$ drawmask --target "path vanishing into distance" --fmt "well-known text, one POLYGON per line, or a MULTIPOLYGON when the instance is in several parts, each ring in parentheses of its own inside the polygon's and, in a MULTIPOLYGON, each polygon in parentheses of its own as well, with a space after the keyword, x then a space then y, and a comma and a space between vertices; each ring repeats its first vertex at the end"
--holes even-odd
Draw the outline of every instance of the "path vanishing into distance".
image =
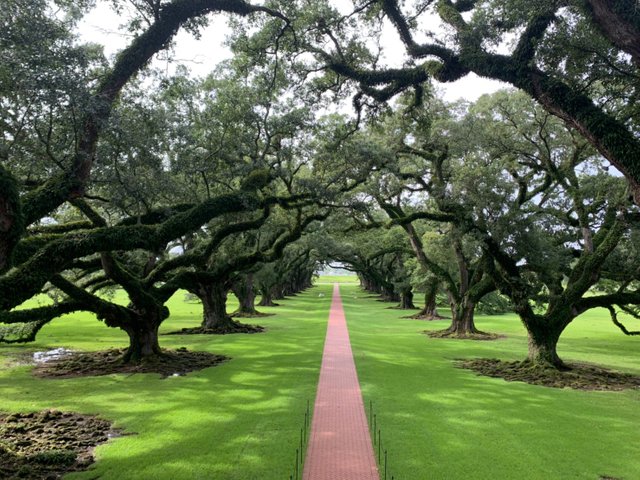
POLYGON ((303 474, 303 480, 379 480, 378 472, 370 437, 361 391, 357 375, 338 284, 334 284, 333 294, 314 410, 310 437, 303 474))

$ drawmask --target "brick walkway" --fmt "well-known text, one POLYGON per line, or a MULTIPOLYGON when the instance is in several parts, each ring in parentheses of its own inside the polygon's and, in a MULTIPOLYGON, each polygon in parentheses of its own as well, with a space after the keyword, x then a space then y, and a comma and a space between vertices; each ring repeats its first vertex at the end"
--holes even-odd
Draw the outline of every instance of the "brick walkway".
POLYGON ((304 468, 303 480, 379 480, 376 464, 368 429, 367 421, 356 371, 338 285, 335 283, 326 337, 311 431, 311 435, 304 468))

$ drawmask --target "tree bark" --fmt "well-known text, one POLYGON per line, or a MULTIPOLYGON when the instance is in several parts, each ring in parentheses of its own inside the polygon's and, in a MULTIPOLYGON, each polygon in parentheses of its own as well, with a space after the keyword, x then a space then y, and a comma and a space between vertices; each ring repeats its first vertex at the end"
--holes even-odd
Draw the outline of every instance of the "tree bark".
POLYGON ((14 248, 24 231, 24 226, 22 220, 22 216, 17 183, 14 177, 0 164, 0 272, 7 270, 10 266, 10 259, 14 248))
POLYGON ((385 302, 398 302, 402 299, 400 299, 400 295, 395 292, 392 287, 382 286, 381 300, 385 302))
POLYGON ((634 0, 623 0, 619 1, 603 0, 586 0, 586 4, 594 22, 603 34, 613 45, 629 54, 636 66, 640 66, 640 30, 638 26, 640 16, 638 10, 638 3, 634 0))
POLYGON ((233 315, 236 316, 259 316, 260 314, 255 307, 255 299, 256 295, 254 287, 253 278, 253 274, 248 274, 234 283, 233 290, 239 302, 239 306, 233 315))
POLYGON ((474 316, 476 303, 466 298, 461 301, 450 300, 452 316, 452 321, 450 326, 442 332, 445 336, 463 337, 475 334, 484 334, 475 327, 474 316))
POLYGON ((398 308, 407 310, 414 309, 416 308, 414 304, 413 303, 413 293, 411 289, 409 289, 401 292, 401 299, 398 308))
POLYGON ((436 281, 427 286, 425 294, 424 308, 417 314, 412 316, 413 318, 434 320, 435 319, 440 319, 444 318, 438 313, 437 308, 436 302, 437 298, 437 292, 438 286, 436 281))
POLYGON ((558 323, 550 321, 544 321, 547 319, 534 318, 530 319, 521 317, 528 334, 528 354, 527 361, 535 366, 565 370, 568 368, 560 358, 557 352, 557 344, 564 329, 561 325, 566 322, 558 323))
POLYGON ((202 302, 203 310, 203 320, 201 326, 206 329, 215 330, 231 328, 229 327, 234 324, 232 318, 226 313, 227 289, 223 282, 218 282, 205 285, 201 284, 195 293, 202 302))
POLYGON ((129 319, 119 327, 126 331, 129 337, 129 346, 123 357, 123 362, 128 363, 137 363, 162 354, 159 344, 158 331, 161 324, 169 315, 169 311, 164 305, 152 310, 146 309, 136 309, 134 304, 128 307, 132 313, 129 319))
POLYGON ((262 294, 260 302, 258 304, 259 306, 263 306, 274 307, 279 305, 272 301, 274 300, 273 299, 274 295, 273 287, 267 288, 266 287, 261 289, 261 294, 262 294))
POLYGON ((137 363, 154 356, 161 354, 158 338, 158 333, 159 325, 155 325, 151 322, 145 322, 142 324, 124 328, 129 337, 129 346, 123 357, 123 362, 128 363, 137 363))

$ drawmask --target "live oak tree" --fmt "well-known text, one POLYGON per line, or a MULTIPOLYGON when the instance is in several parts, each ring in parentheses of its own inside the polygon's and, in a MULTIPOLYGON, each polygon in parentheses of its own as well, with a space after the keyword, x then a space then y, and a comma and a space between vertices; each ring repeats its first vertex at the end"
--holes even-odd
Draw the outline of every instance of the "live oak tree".
MULTIPOLYGON (((44 286, 45 282, 62 270, 76 254, 65 250, 70 246, 60 239, 57 245, 46 244, 44 236, 37 241, 30 239, 30 246, 39 243, 40 247, 17 265, 11 262, 12 256, 27 228, 53 212, 67 201, 84 196, 94 163, 97 145, 122 90, 145 66, 154 54, 166 46, 181 26, 190 21, 216 11, 225 11, 240 15, 262 12, 277 14, 261 6, 254 6, 241 1, 231 3, 212 0, 196 2, 154 2, 155 10, 149 24, 137 30, 130 44, 120 52, 112 65, 100 65, 90 69, 93 59, 100 58, 89 48, 76 47, 72 43, 68 25, 61 20, 47 20, 48 3, 10 2, 3 11, 3 23, 11 34, 3 44, 3 55, 13 56, 13 49, 27 57, 26 68, 14 70, 3 68, 3 84, 19 86, 17 92, 3 87, 2 100, 12 118, 9 133, 3 137, 3 162, 0 173, 3 188, 0 194, 0 269, 3 273, 0 284, 3 299, 2 308, 7 309, 19 304, 44 286), (34 154, 35 165, 42 160, 36 156, 43 152, 55 167, 49 175, 30 177, 22 160, 34 154), (46 96, 50 72, 56 85, 72 84, 65 92, 80 91, 80 101, 54 90, 59 99, 46 96), (32 68, 38 71, 26 76, 27 81, 19 81, 20 76, 32 68), (67 126, 58 128, 58 118, 62 113, 67 126), (40 142, 39 148, 25 148, 28 142, 40 142), (61 252, 54 261, 47 261, 54 251, 61 252), (23 136, 22 123, 29 128, 29 136, 23 136), (79 84, 69 81, 69 77, 86 82, 79 84), (53 128, 47 127, 47 117, 53 128)), ((114 248, 127 248, 127 241, 118 245, 113 237, 108 240, 114 248)), ((105 248, 95 245, 86 250, 105 248)))
MULTIPOLYGON (((316 70, 329 70, 333 74, 325 77, 335 85, 343 85, 345 79, 354 81, 360 92, 353 99, 358 106, 367 105, 366 97, 381 103, 408 89, 414 89, 418 105, 429 81, 453 82, 471 73, 508 83, 525 92, 581 134, 604 157, 623 173, 628 180, 636 203, 640 202, 640 168, 635 160, 640 154, 637 115, 637 47, 639 16, 636 2, 629 0, 607 2, 599 0, 548 0, 533 2, 518 0, 437 0, 406 2, 395 0, 374 0, 357 6, 351 14, 343 16, 332 10, 327 22, 320 16, 306 15, 307 29, 316 35, 306 38, 304 48, 317 56, 316 70), (404 62, 401 66, 385 64, 379 51, 370 51, 362 34, 373 20, 382 17, 390 21, 404 47, 404 62), (612 91, 620 98, 629 98, 634 116, 626 116, 606 98, 612 91)), ((370 44, 375 44, 380 30, 371 29, 373 39, 370 44)), ((397 58, 398 52, 388 52, 388 57, 397 58)), ((386 52, 385 45, 377 43, 378 49, 386 52)))
MULTIPOLYGON (((362 141, 368 141, 372 145, 383 145, 388 158, 383 169, 374 175, 364 189, 389 219, 385 222, 368 219, 367 226, 394 226, 405 234, 414 256, 423 273, 435 277, 427 287, 433 312, 437 286, 441 285, 448 297, 452 314, 451 326, 440 334, 446 336, 464 337, 474 334, 483 334, 475 328, 474 317, 475 308, 482 298, 496 288, 487 270, 488 257, 482 250, 479 243, 470 238, 465 227, 457 223, 458 211, 464 209, 463 204, 455 208, 447 198, 447 190, 455 191, 456 187, 449 184, 451 176, 442 166, 448 159, 446 140, 439 138, 438 133, 431 132, 430 122, 437 118, 436 107, 443 108, 433 103, 433 108, 412 109, 408 111, 401 106, 370 128, 361 132, 362 141)), ((411 275, 405 272, 407 282, 411 275)), ((444 119, 449 117, 442 112, 444 119)))
POLYGON ((637 235, 638 210, 629 204, 623 179, 606 172, 606 164, 576 132, 566 129, 545 111, 531 104, 526 97, 509 92, 502 92, 479 100, 456 128, 449 125, 452 138, 458 138, 453 156, 459 157, 458 176, 464 171, 467 179, 457 201, 469 207, 468 214, 460 216, 460 223, 465 224, 490 257, 491 276, 501 292, 509 298, 527 330, 529 338, 528 362, 559 369, 565 367, 557 352, 557 343, 564 329, 583 312, 596 307, 609 307, 614 322, 620 326, 614 306, 633 313, 639 300, 638 289, 637 257, 628 258, 629 266, 616 270, 621 255, 629 252, 629 240, 637 235))

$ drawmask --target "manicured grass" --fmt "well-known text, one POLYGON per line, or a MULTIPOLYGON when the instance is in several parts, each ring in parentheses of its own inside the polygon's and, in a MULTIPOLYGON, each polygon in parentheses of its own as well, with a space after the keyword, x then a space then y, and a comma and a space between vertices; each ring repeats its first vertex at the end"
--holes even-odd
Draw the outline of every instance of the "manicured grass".
MULTIPOLYGON (((447 327, 448 320, 429 322, 399 318, 408 313, 385 308, 388 304, 378 302, 355 286, 342 285, 341 290, 356 363, 366 405, 372 400, 382 432, 383 444, 388 451, 390 472, 398 479, 478 479, 592 479, 607 476, 628 480, 640 478, 640 391, 610 392, 591 392, 554 389, 478 376, 471 372, 453 367, 453 358, 484 357, 517 360, 526 356, 526 335, 515 315, 478 317, 477 324, 481 330, 505 334, 507 338, 495 341, 431 339, 420 332, 447 327)), ((624 336, 611 324, 606 312, 593 312, 576 319, 561 339, 558 352, 564 360, 590 362, 640 374, 638 359, 639 339, 624 336)))
MULTIPOLYGON (((66 478, 111 480, 130 479, 280 479, 289 477, 294 461, 307 400, 314 401, 332 287, 324 285, 280 303, 280 307, 259 309, 277 315, 256 319, 242 319, 266 326, 267 333, 250 335, 204 336, 162 336, 161 345, 170 348, 182 347, 227 355, 233 359, 225 364, 181 377, 163 379, 151 374, 122 375, 56 380, 33 378, 27 366, 11 367, 9 361, 19 352, 51 349, 61 346, 82 350, 96 350, 126 346, 126 336, 118 330, 108 328, 87 314, 76 314, 55 321, 41 332, 37 343, 24 346, 0 346, 0 411, 31 411, 51 408, 97 414, 114 422, 126 435, 96 449, 98 461, 91 471, 71 475, 66 478)), ((179 293, 169 304, 172 314, 162 327, 164 332, 198 325, 201 317, 200 304, 184 302, 184 294, 179 293)))
MULTIPOLYGON (((0 346, 0 411, 31 411, 49 408, 99 414, 129 434, 96 449, 99 460, 91 471, 68 476, 72 479, 287 479, 291 471, 307 400, 314 400, 331 294, 331 282, 339 280, 353 348, 366 405, 373 399, 392 474, 398 479, 536 479, 597 479, 603 475, 629 480, 640 478, 640 391, 590 392, 552 389, 479 376, 453 367, 454 358, 496 357, 508 360, 524 359, 527 338, 515 315, 477 317, 482 330, 505 334, 508 338, 489 342, 430 339, 421 331, 444 328, 448 321, 428 322, 399 318, 408 313, 393 309, 357 289, 354 277, 321 277, 316 288, 283 302, 281 307, 261 309, 278 315, 253 320, 269 329, 267 333, 254 335, 208 336, 163 336, 162 346, 226 354, 233 359, 223 365, 163 381, 155 375, 124 375, 58 380, 32 378, 29 366, 9 366, 18 352, 50 349, 61 346, 89 351, 126 346, 126 335, 82 314, 68 316, 43 329, 37 343, 24 346, 0 346)), ((625 337, 611 324, 605 312, 593 312, 576 320, 562 338, 558 351, 565 361, 586 361, 640 374, 637 358, 638 339, 625 337)), ((184 294, 178 294, 170 304, 172 316, 163 326, 163 332, 199 324, 200 304, 184 302, 184 294)))
POLYGON ((336 283, 343 284, 359 284, 358 278, 354 275, 321 275, 317 278, 315 283, 319 285, 324 284, 332 284, 336 283))

